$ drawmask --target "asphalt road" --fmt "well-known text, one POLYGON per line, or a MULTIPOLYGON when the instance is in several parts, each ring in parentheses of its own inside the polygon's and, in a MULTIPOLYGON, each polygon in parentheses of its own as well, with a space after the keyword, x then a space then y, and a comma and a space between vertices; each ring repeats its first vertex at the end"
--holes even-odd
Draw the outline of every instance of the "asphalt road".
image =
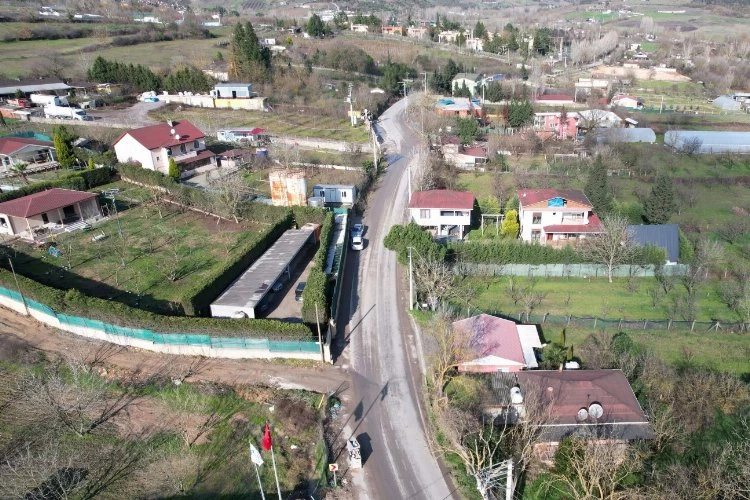
POLYGON ((426 439, 423 414, 418 395, 422 377, 420 366, 421 341, 407 313, 403 281, 394 253, 384 248, 382 241, 392 225, 405 222, 408 196, 407 162, 413 161, 412 153, 418 137, 404 124, 403 115, 405 104, 402 99, 379 118, 388 153, 389 167, 370 197, 364 220, 366 248, 361 252, 350 251, 345 285, 351 292, 343 302, 339 311, 338 326, 346 345, 338 362, 351 372, 352 386, 346 404, 352 411, 345 427, 347 434, 357 436, 362 447, 364 466, 361 471, 352 471, 351 476, 360 499, 423 499, 436 500, 456 497, 447 472, 441 468, 426 439))

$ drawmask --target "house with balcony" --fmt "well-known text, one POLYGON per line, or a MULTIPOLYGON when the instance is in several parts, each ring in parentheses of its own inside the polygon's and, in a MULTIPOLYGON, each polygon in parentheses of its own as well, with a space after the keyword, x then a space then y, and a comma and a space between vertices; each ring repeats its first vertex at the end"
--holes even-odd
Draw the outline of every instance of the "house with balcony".
POLYGON ((403 33, 403 28, 402 26, 394 25, 387 25, 382 27, 382 34, 385 35, 403 36, 404 32, 403 33))
POLYGON ((454 236, 463 240, 472 224, 472 214, 476 200, 471 192, 444 190, 431 190, 412 193, 408 206, 411 220, 417 224, 432 232, 434 236, 454 236))
POLYGON ((543 112, 535 113, 533 128, 538 135, 544 138, 552 137, 560 139, 576 139, 578 132, 578 121, 579 115, 575 112, 567 112, 564 117, 561 111, 556 112, 543 112))
POLYGON ((588 236, 602 233, 602 223, 593 211, 593 206, 586 196, 582 191, 573 189, 564 190, 552 189, 523 189, 518 191, 519 207, 520 237, 524 241, 557 246, 584 239, 588 236))
POLYGON ((206 148, 204 133, 187 120, 163 122, 155 125, 131 130, 121 135, 114 143, 114 148, 118 161, 122 163, 139 163, 144 168, 168 174, 169 166, 169 159, 173 158, 179 167, 182 178, 215 168, 217 164, 215 154, 206 148))
POLYGON ((29 172, 48 166, 52 166, 56 164, 55 149, 52 142, 40 140, 34 138, 14 136, 0 138, 0 174, 8 173, 13 171, 14 166, 21 164, 26 165, 29 172))

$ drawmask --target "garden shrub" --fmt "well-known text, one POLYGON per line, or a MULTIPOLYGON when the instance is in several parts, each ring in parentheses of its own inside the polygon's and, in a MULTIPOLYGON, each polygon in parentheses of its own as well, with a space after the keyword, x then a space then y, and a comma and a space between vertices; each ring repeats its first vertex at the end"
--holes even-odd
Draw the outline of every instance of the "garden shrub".
POLYGON ((303 294, 302 318, 305 323, 316 324, 316 316, 315 305, 318 304, 318 318, 321 324, 325 324, 329 318, 331 296, 333 289, 333 283, 325 273, 325 268, 329 249, 332 238, 335 219, 333 212, 328 212, 321 227, 320 238, 320 245, 313 259, 313 264, 309 273, 303 294))

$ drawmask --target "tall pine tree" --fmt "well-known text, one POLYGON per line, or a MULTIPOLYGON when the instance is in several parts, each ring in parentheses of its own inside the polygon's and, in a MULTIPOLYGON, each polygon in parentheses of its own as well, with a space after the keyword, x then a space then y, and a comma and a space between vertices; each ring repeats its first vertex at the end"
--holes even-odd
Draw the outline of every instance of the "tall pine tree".
POLYGON ((643 218, 649 224, 664 224, 668 222, 670 218, 677 208, 675 200, 675 196, 671 180, 667 175, 660 174, 657 178, 650 195, 644 204, 644 211, 643 218))
POLYGON ((270 80, 271 58, 270 50, 266 47, 261 48, 257 36, 251 23, 247 22, 244 26, 240 23, 236 25, 230 47, 230 75, 234 78, 248 80, 252 82, 264 82, 270 80))
POLYGON ((607 171, 607 167, 602 160, 601 156, 597 156, 589 174, 584 190, 586 195, 591 202, 595 213, 601 217, 606 214, 611 210, 612 200, 612 195, 608 184, 607 171))
POLYGON ((53 135, 53 143, 58 163, 63 168, 67 169, 72 167, 75 161, 75 157, 66 139, 62 130, 56 130, 53 135))

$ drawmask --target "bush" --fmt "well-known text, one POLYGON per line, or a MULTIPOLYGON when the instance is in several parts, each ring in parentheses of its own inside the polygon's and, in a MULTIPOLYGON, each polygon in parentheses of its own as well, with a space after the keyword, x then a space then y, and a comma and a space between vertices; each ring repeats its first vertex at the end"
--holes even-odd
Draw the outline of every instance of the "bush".
POLYGON ((321 324, 328 323, 329 316, 331 295, 333 289, 332 284, 325 272, 325 268, 329 249, 333 234, 334 215, 331 211, 325 215, 320 234, 320 245, 314 257, 314 261, 309 274, 303 294, 302 319, 305 323, 314 324, 319 320, 321 324), (316 320, 316 303, 318 307, 318 316, 316 320))
MULTIPOLYGON (((46 305, 58 313, 82 316, 101 321, 109 322, 116 325, 148 329, 161 333, 198 334, 221 337, 250 338, 268 338, 284 340, 309 340, 313 338, 310 329, 303 324, 261 319, 230 319, 166 316, 156 314, 119 303, 84 295, 76 290, 65 291, 46 286, 22 276, 17 276, 21 291, 26 297, 46 305)), ((4 268, 8 262, 4 262, 0 271, 0 285, 12 290, 17 290, 12 273, 4 268)))
POLYGON ((390 250, 396 251, 398 260, 403 265, 408 264, 408 248, 412 247, 422 258, 436 260, 445 260, 447 253, 445 247, 434 242, 431 235, 414 222, 404 225, 393 225, 384 240, 384 246, 390 250))
POLYGON ((487 264, 511 264, 515 263, 532 264, 560 264, 583 263, 585 259, 571 247, 556 248, 534 244, 525 243, 517 241, 494 241, 486 243, 475 243, 471 242, 450 244, 450 248, 455 252, 457 259, 465 262, 487 264))

